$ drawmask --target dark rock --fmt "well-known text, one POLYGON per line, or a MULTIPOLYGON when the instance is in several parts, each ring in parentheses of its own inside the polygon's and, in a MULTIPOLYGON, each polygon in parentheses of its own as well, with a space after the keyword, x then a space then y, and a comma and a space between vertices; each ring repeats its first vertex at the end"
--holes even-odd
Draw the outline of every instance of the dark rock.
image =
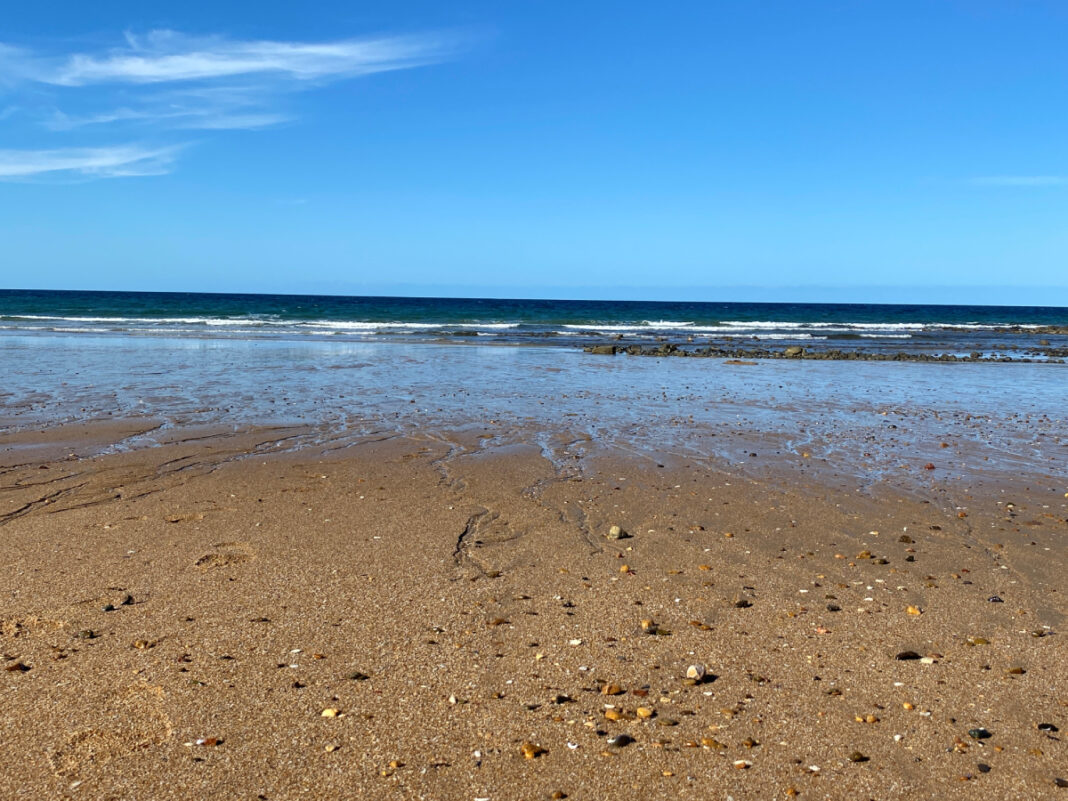
POLYGON ((972 738, 978 740, 989 739, 992 735, 989 731, 984 728, 975 728, 968 731, 968 735, 972 738))
POLYGON ((898 653, 895 657, 896 660, 903 661, 919 660, 922 657, 915 651, 906 650, 898 653))

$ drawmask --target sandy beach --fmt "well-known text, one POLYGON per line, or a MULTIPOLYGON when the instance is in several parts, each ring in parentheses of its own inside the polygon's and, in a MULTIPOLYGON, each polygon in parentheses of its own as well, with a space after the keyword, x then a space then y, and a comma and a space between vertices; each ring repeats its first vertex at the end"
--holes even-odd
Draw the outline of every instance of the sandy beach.
POLYGON ((801 470, 807 455, 791 455, 758 479, 667 454, 661 463, 581 436, 554 441, 555 460, 517 436, 504 445, 490 422, 288 449, 301 428, 172 429, 153 447, 110 453, 106 445, 155 429, 157 421, 132 419, 8 433, 3 437, 0 719, 5 761, 0 790, 4 798, 314 798, 485 799, 1054 798, 1068 779, 1064 576, 1065 488, 1046 483, 931 486, 928 491, 866 490, 801 470))

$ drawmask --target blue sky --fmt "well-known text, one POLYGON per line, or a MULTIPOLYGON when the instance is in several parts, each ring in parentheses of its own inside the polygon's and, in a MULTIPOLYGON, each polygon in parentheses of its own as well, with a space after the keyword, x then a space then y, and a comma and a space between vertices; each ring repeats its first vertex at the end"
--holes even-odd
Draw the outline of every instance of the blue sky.
POLYGON ((0 287, 586 297, 1043 303, 1068 305, 1068 6, 1057 0, 782 0, 778 2, 345 2, 190 2, 159 4, 103 1, 11 4, 0 33, 0 287))

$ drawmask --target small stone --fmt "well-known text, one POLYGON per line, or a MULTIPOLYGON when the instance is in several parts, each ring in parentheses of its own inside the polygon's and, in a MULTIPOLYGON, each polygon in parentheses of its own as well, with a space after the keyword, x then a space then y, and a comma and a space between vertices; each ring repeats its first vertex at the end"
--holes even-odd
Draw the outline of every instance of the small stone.
POLYGON ((321 717, 328 718, 335 718, 339 716, 340 712, 337 708, 327 708, 322 710, 321 717))
POLYGON ((569 796, 565 792, 558 790, 552 793, 549 797, 555 801, 560 801, 561 799, 565 799, 569 796))
POLYGON ((628 538, 629 534, 622 529, 619 525, 612 525, 609 530, 607 537, 610 540, 619 540, 628 538))
POLYGON ((735 760, 732 764, 735 769, 745 770, 752 766, 752 762, 747 760, 739 759, 740 760, 735 760))
POLYGON ((606 683, 601 688, 601 695, 612 696, 623 694, 625 692, 618 684, 606 683))
POLYGON ((702 737, 700 742, 702 746, 716 750, 725 750, 727 746, 714 738, 708 737, 702 737))
POLYGON ((115 606, 112 604, 108 603, 103 606, 102 609, 103 612, 110 612, 115 610, 115 606))
POLYGON ((827 611, 832 612, 837 612, 841 611, 841 607, 838 605, 833 603, 829 603, 826 607, 827 611))
POLYGON ((733 602, 733 606, 740 609, 752 607, 752 603, 749 599, 743 598, 736 598, 733 602))
POLYGON ((633 738, 626 734, 619 734, 613 737, 612 737, 607 740, 607 745, 617 748, 622 748, 634 742, 633 738))
POLYGON ((922 614, 921 609, 913 605, 909 605, 906 609, 906 614, 914 616, 918 616, 922 614))
POLYGON ((989 731, 984 728, 975 728, 968 731, 968 735, 972 738, 978 740, 989 739, 992 735, 989 731))
POLYGON ((921 659, 921 655, 913 651, 906 650, 898 653, 895 657, 896 660, 903 661, 917 660, 921 659))
POLYGON ((977 769, 982 773, 989 773, 991 770, 991 766, 987 764, 983 763, 977 763, 977 769))
POLYGON ((339 746, 335 744, 330 744, 324 747, 325 753, 332 753, 337 750, 338 750, 339 746))
POLYGON ((20 661, 14 663, 6 666, 5 669, 7 672, 18 673, 24 673, 32 670, 29 666, 20 661))
POLYGON ((706 669, 704 665, 697 663, 689 666, 686 671, 686 678, 693 679, 699 681, 705 678, 706 674, 706 669))
POLYGON ((530 742, 525 742, 520 746, 520 751, 524 758, 530 760, 536 759, 546 753, 547 753, 546 749, 530 742))
POLYGON ((652 718, 655 714, 655 710, 649 707, 639 707, 636 709, 636 713, 639 718, 646 719, 652 718))
POLYGON ((853 751, 848 757, 850 762, 857 763, 863 763, 869 761, 869 757, 868 757, 859 751, 853 751))
POLYGON ((78 631, 76 636, 80 639, 94 639, 99 636, 94 630, 88 629, 78 631))
POLYGON ((999 595, 994 595, 988 598, 988 602, 995 603, 1004 603, 1003 599, 999 595))
POLYGON ((366 681, 371 677, 367 674, 357 670, 349 673, 346 677, 347 679, 355 681, 366 681))
POLYGON ((623 714, 619 709, 612 708, 605 711, 604 716, 609 720, 618 721, 624 718, 623 714))
POLYGON ((1037 729, 1041 731, 1053 733, 1058 732, 1059 728, 1055 725, 1051 723, 1037 723, 1037 729))
POLYGON ((1006 671, 1006 674, 1011 675, 1022 675, 1026 673, 1025 669, 1019 666, 1015 666, 1010 668, 1006 671))

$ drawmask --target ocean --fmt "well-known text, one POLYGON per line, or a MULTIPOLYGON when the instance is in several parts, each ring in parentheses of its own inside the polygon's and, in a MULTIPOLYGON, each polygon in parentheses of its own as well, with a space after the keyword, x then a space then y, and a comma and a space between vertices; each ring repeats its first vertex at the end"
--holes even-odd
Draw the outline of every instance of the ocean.
POLYGON ((422 342, 476 342, 484 344, 580 347, 603 342, 673 342, 682 345, 801 344, 807 348, 946 354, 980 353, 987 357, 1022 353, 1041 358, 1044 348, 1068 348, 1068 308, 1056 307, 846 304, 603 301, 178 293, 0 290, 0 334, 113 335, 226 339, 317 339, 422 342))
POLYGON ((669 454, 756 469, 752 455, 810 452, 838 473, 870 485, 899 475, 902 463, 945 463, 942 441, 972 452, 962 470, 1011 476, 1062 468, 1068 455, 1064 400, 1068 377, 1061 349, 1068 347, 1068 309, 1051 308, 710 303, 667 303, 128 293, 0 291, 0 431, 31 431, 102 420, 154 420, 160 427, 115 447, 147 447, 191 428, 238 430, 250 426, 281 426, 289 444, 343 447, 362 438, 399 435, 423 437, 476 425, 491 426, 500 442, 542 443, 550 456, 558 439, 580 436, 662 460, 669 454), (1010 361, 936 361, 754 360, 606 357, 585 352, 583 346, 600 342, 619 344, 679 342, 681 348, 719 342, 745 347, 861 348, 893 352, 1001 354, 1010 361))

